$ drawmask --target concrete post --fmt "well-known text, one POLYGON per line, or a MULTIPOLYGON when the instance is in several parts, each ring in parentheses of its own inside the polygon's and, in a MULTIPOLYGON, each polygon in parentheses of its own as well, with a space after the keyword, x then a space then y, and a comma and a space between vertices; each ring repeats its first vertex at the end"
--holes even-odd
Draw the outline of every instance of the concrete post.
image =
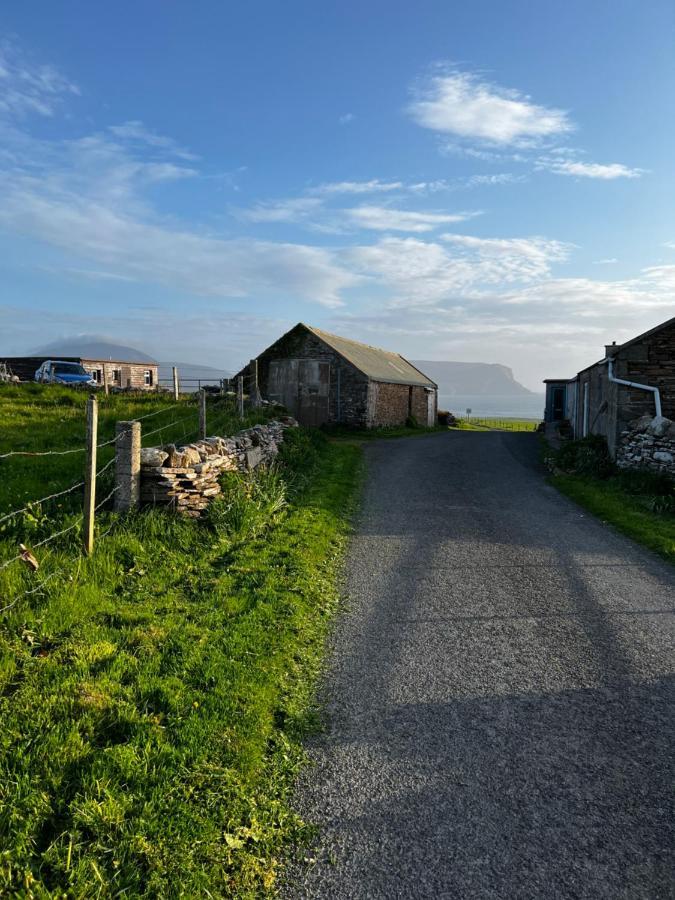
POLYGON ((136 421, 124 421, 116 423, 115 502, 115 511, 122 512, 138 508, 140 501, 140 462, 141 440, 141 423, 136 421))
POLYGON ((179 380, 178 371, 177 367, 173 366, 172 369, 173 384, 174 400, 178 402, 179 396, 179 380))

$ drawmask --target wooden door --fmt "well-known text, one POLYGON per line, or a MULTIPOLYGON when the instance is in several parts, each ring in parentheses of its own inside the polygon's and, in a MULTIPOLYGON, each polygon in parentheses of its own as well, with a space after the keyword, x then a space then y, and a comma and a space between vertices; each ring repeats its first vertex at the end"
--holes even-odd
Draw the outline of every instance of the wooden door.
POLYGON ((330 363, 318 360, 294 359, 283 359, 270 361, 267 392, 269 401, 281 403, 302 425, 316 427, 328 421, 329 413, 330 363))
POLYGON ((298 371, 298 409, 297 418, 300 423, 309 427, 317 427, 327 422, 329 417, 330 363, 318 360, 299 360, 298 371))

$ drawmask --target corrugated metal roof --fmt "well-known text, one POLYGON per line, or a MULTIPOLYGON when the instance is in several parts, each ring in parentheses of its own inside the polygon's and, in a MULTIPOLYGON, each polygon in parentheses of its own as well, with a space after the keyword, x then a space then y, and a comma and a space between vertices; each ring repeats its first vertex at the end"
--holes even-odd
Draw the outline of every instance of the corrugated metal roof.
POLYGON ((399 354, 381 349, 326 332, 308 325, 303 326, 310 331, 350 362, 364 374, 374 381, 412 385, 418 385, 435 388, 436 384, 399 354))

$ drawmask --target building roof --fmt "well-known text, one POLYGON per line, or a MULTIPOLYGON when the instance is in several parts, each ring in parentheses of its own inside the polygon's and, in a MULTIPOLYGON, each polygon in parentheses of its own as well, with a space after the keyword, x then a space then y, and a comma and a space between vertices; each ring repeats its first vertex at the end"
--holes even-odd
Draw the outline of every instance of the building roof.
POLYGON ((429 378, 398 353, 388 351, 332 334, 302 323, 303 327, 320 339, 372 380, 381 382, 423 386, 433 388, 437 387, 436 383, 429 378))

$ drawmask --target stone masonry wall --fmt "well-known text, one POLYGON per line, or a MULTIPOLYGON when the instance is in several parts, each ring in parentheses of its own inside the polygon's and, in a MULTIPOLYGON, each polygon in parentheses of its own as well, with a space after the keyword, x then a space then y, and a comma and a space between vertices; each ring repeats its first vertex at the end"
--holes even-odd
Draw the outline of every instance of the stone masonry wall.
POLYGON ((616 456, 617 465, 622 468, 645 468, 656 471, 660 471, 675 475, 675 422, 662 416, 656 417, 644 416, 632 422, 628 428, 621 433, 616 456))
POLYGON ((274 461, 286 428, 297 427, 297 422, 288 416, 280 420, 246 429, 231 437, 210 437, 179 447, 173 444, 141 450, 141 504, 146 505, 171 507, 183 515, 199 518, 211 499, 221 492, 219 478, 222 473, 228 471, 244 472, 274 461))
POLYGON ((404 424, 409 414, 412 414, 420 425, 426 426, 428 414, 427 399, 427 393, 424 387, 380 382, 371 382, 369 390, 369 409, 368 426, 373 427, 383 427, 400 425, 404 424))

